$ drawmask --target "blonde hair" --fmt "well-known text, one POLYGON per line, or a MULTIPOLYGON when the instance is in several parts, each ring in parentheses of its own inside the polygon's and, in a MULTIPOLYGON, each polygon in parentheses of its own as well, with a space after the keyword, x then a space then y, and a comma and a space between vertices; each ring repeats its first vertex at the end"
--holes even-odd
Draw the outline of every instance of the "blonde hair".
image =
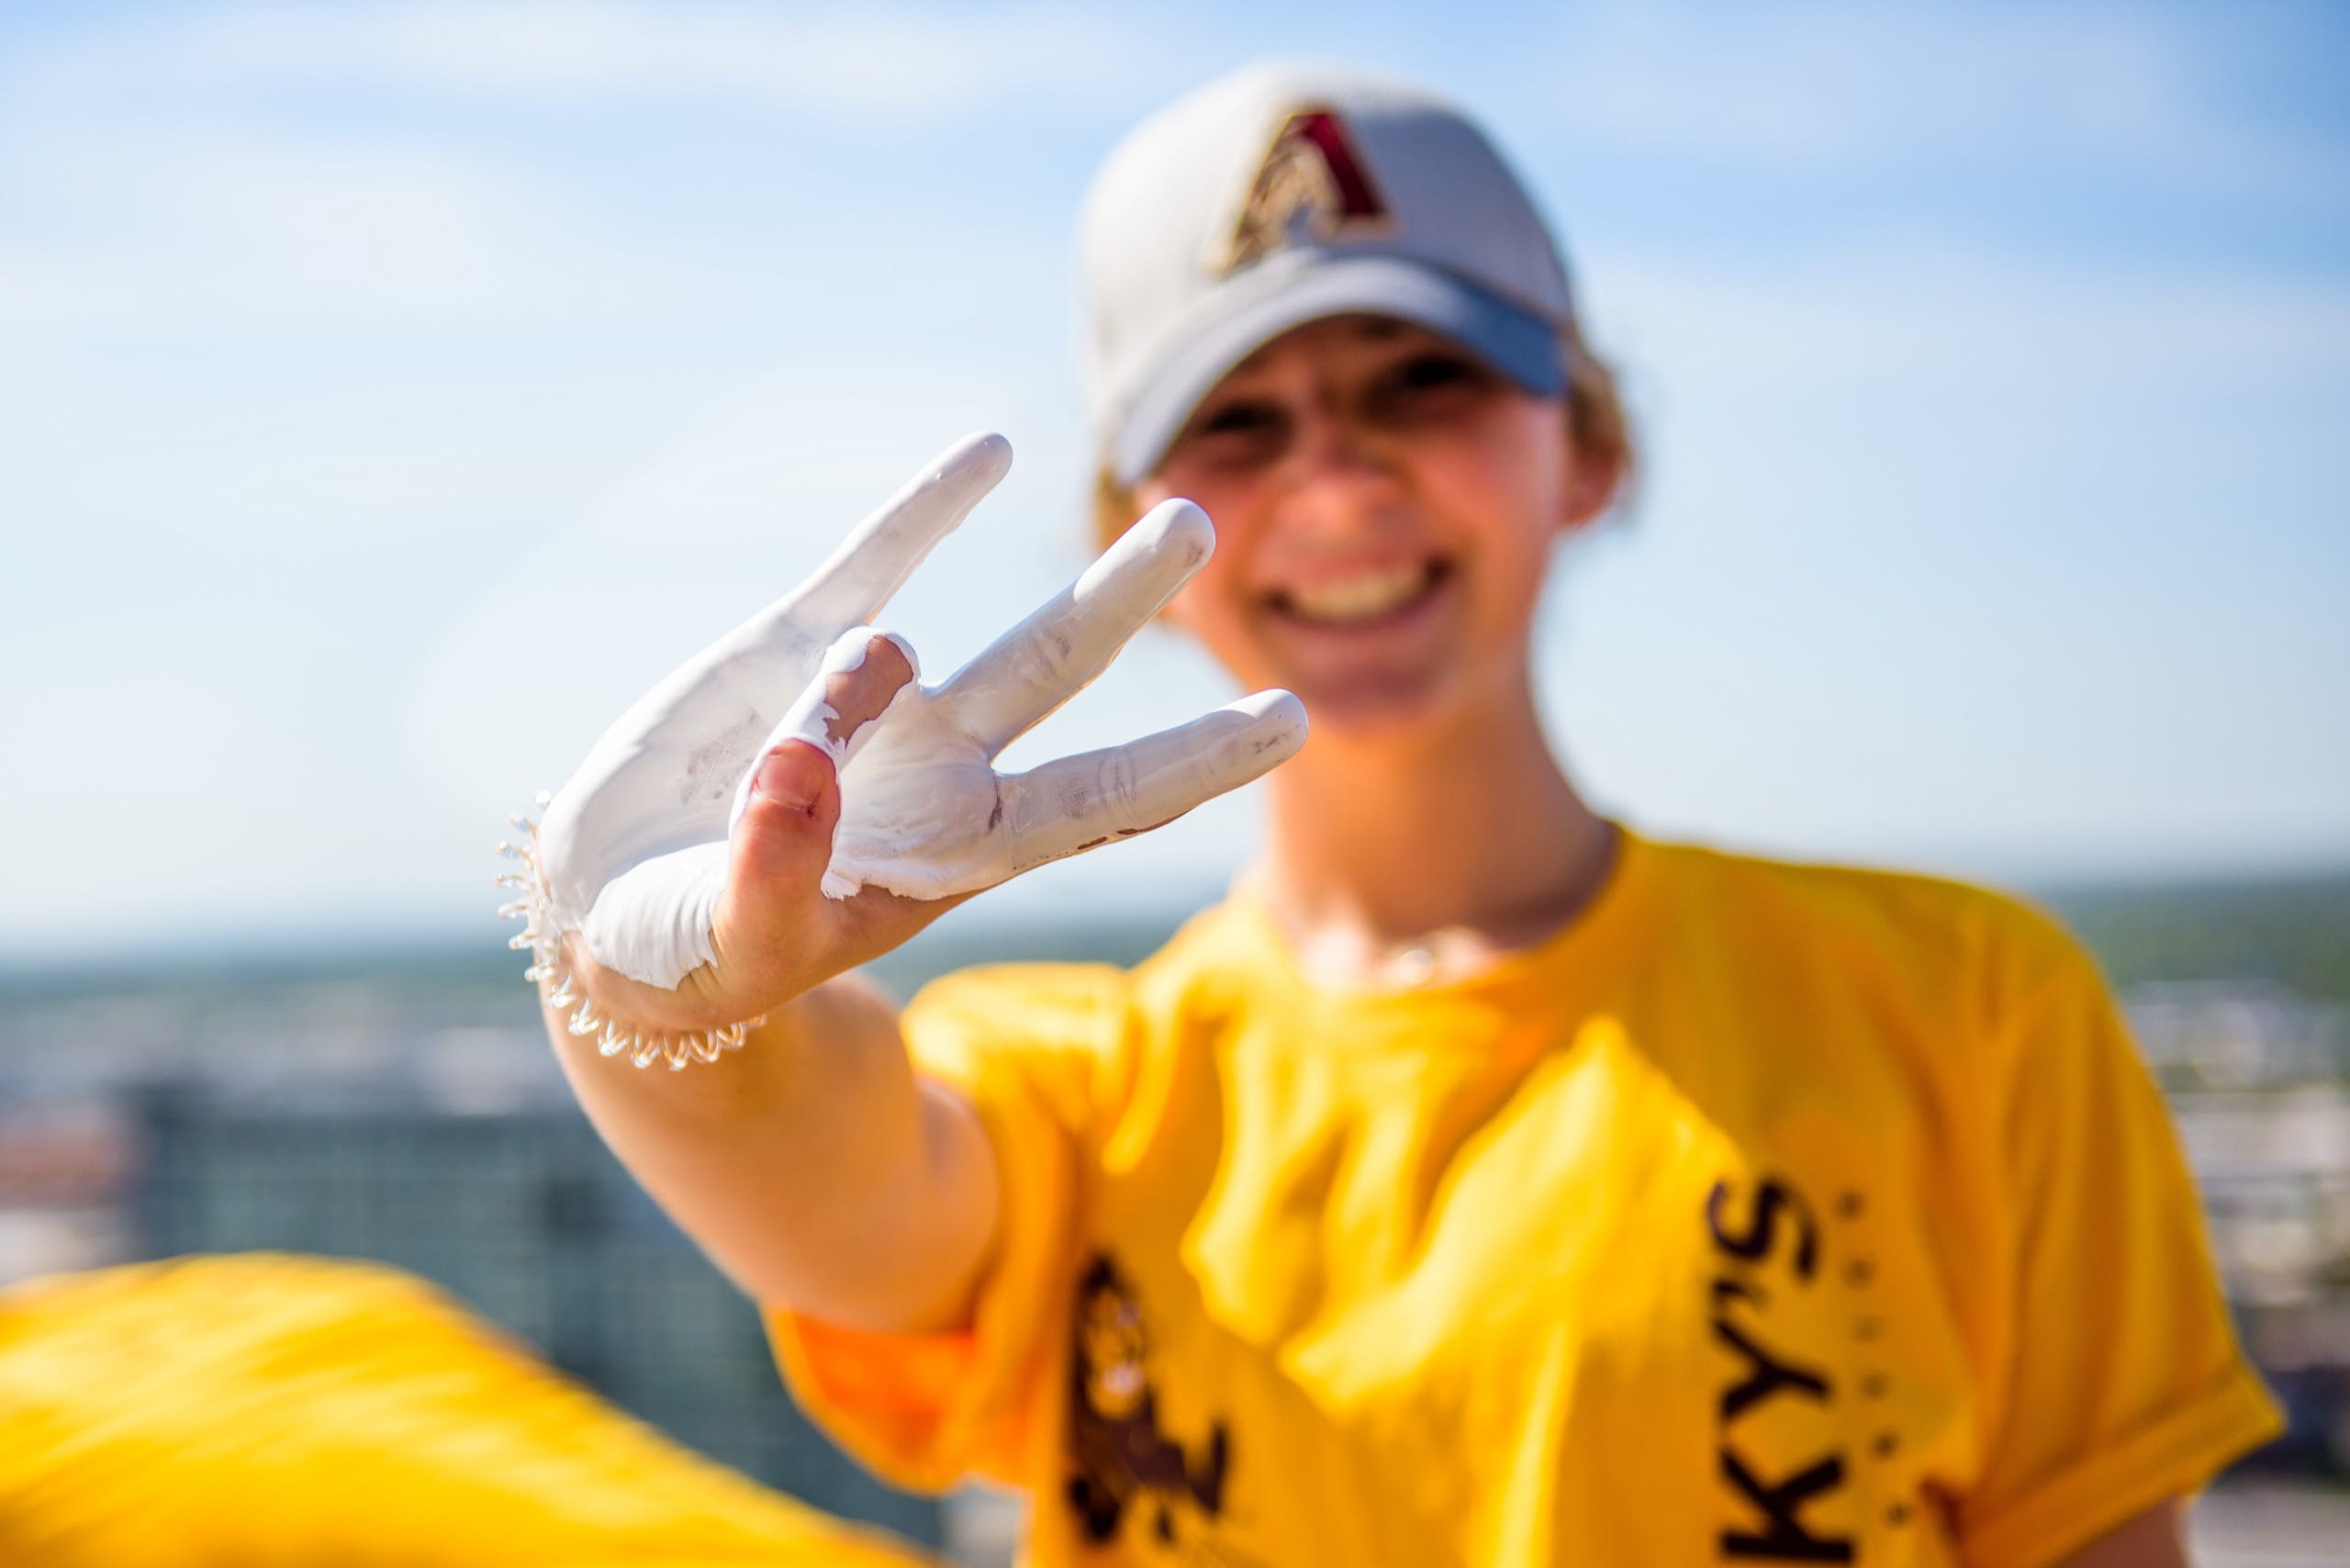
MULTIPOLYGON (((1611 465, 1617 476, 1610 509, 1619 510, 1628 502, 1638 467, 1636 444, 1629 417, 1624 406, 1615 368, 1590 350, 1578 321, 1570 319, 1561 335, 1570 378, 1566 395, 1566 436, 1580 460, 1611 465)), ((1139 509, 1129 487, 1119 485, 1105 461, 1097 467, 1092 496, 1092 518, 1097 547, 1105 547, 1139 519, 1139 509)))

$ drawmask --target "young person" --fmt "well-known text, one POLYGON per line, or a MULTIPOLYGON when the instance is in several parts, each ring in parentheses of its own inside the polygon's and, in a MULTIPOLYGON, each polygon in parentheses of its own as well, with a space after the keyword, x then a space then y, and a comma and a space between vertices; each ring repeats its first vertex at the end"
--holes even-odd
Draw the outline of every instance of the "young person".
MULTIPOLYGON (((1091 386, 1110 558, 981 673, 1048 669, 1013 722, 1031 721, 1164 596, 1184 497, 1214 519, 1215 550, 1165 610, 1242 682, 1296 693, 1313 739, 1267 778, 1265 851, 1237 889, 1138 969, 1026 965, 950 976, 898 1013, 844 970, 1021 865, 1150 823, 1296 748, 1295 717, 1277 698, 1149 753, 1059 773, 1046 792, 942 760, 948 736, 1004 731, 955 719, 972 677, 915 695, 903 646, 855 632, 770 744, 720 752, 753 768, 724 831, 633 831, 659 791, 626 773, 714 676, 681 671, 552 808, 536 852, 553 905, 537 929, 556 1045, 597 1126, 669 1211, 765 1304, 793 1389, 849 1450, 901 1484, 941 1487, 976 1472, 1029 1490, 1035 1562, 2177 1563, 2177 1501, 2276 1426, 2232 1340, 2165 1113, 2089 963, 2049 921, 1999 896, 1927 879, 1785 864, 1652 841, 1592 810, 1543 737, 1529 641, 1551 546, 1607 512, 1634 461, 1609 373, 1584 345, 1559 253, 1516 179, 1457 109, 1409 88, 1337 72, 1254 68, 1184 98, 1136 130, 1100 174, 1084 222, 1091 386), (702 855, 687 916, 605 917, 653 875, 609 846, 702 855), (1038 628, 1107 594, 1124 618, 1050 656, 1038 628), (1014 834, 1046 794, 1059 825, 1010 848, 990 837, 1012 801, 1014 834), (638 1074, 621 1057, 716 1055, 713 1070, 638 1074)), ((968 510, 969 448, 924 488, 968 510)), ((867 614, 910 566, 901 549, 856 601, 867 614)), ((802 651, 864 614, 811 622, 791 610, 802 651)))

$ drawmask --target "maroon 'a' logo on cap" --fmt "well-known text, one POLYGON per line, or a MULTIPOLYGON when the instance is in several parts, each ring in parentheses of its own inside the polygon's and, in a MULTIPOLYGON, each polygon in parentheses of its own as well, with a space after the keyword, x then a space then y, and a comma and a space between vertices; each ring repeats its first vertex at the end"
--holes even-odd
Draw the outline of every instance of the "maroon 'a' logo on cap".
POLYGON ((1261 162, 1228 241, 1210 263, 1219 274, 1234 272, 1289 245, 1393 232, 1392 213, 1378 192, 1340 118, 1331 109, 1316 106, 1294 110, 1281 126, 1261 162))

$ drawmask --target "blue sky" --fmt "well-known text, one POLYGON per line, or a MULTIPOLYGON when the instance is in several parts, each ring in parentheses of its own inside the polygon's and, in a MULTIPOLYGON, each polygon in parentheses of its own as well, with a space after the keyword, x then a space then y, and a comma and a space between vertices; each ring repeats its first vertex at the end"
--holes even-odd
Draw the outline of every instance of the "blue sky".
MULTIPOLYGON (((1650 464, 1638 514, 1562 556, 1541 640, 1546 708, 1579 776, 1603 802, 1653 832, 2015 879, 2334 866, 2350 853, 2350 17, 2334 6, 1722 6, 1361 7, 997 10, 494 0, 464 5, 11 6, 0 13, 0 800, 8 824, 0 956, 88 951, 111 943, 476 930, 502 813, 564 774, 613 712, 677 659, 788 585, 918 461, 969 428, 1006 431, 1016 472, 890 614, 939 676, 1080 566, 1086 462, 1073 375, 1070 219, 1091 165, 1136 116, 1214 73, 1264 53, 1351 60, 1419 75, 1477 106, 1562 226, 1596 342, 1624 364, 1650 464)), ((995 895, 1006 915, 1068 898, 1198 899, 1248 850, 1246 799, 995 895)), ((1155 635, 1016 756, 1104 743, 1224 699, 1216 675, 1170 636, 1155 635)))

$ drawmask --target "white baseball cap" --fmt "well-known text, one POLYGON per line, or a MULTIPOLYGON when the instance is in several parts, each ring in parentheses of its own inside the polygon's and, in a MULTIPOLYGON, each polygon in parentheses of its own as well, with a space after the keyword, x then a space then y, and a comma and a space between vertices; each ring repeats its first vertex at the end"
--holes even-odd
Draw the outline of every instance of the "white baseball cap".
POLYGON ((1357 312, 1400 318, 1455 340, 1529 392, 1556 397, 1567 386, 1563 330, 1572 319, 1572 297, 1561 255, 1527 191, 1483 135, 1456 106, 1405 83, 1342 69, 1270 62, 1250 66, 1196 90, 1147 119, 1113 151, 1092 182, 1080 219, 1080 263, 1086 296, 1084 356, 1088 410, 1113 478, 1129 486, 1154 470, 1198 403, 1227 372, 1267 342, 1304 322, 1357 312))

